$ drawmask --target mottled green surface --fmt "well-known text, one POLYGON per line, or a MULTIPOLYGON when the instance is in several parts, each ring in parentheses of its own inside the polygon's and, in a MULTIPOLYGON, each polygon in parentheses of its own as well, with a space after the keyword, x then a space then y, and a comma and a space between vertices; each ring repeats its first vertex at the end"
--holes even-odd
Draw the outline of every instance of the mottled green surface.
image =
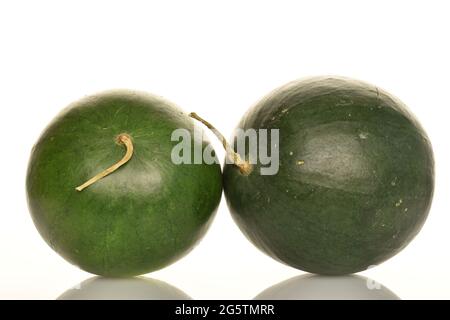
MULTIPOLYGON (((159 269, 175 261, 187 253, 205 233, 217 208, 221 195, 221 173, 219 164, 209 165, 176 165, 171 162, 171 149, 177 142, 171 142, 172 130, 184 128, 193 132, 194 124, 190 118, 176 107, 160 98, 131 91, 113 91, 84 98, 65 109, 46 129, 33 149, 27 175, 27 191, 30 211, 36 226, 42 236, 51 247, 68 261, 91 273, 108 276, 126 276, 142 274, 159 269), (121 132, 131 135, 135 150, 133 158, 120 169, 81 192, 74 190, 77 186, 121 159, 125 152, 124 146, 116 143, 115 139, 121 132)), ((197 140, 195 144, 203 143, 197 140)))
POLYGON ((434 164, 431 146, 423 129, 400 101, 380 89, 365 83, 342 78, 319 77, 290 83, 276 90, 263 99, 245 115, 238 128, 280 128, 280 170, 276 176, 261 176, 258 164, 249 176, 243 176, 234 165, 226 165, 224 169, 224 191, 233 217, 241 229, 256 246, 274 258, 296 268, 315 273, 328 274, 343 274, 357 272, 380 263, 396 254, 406 246, 420 230, 427 216, 431 204, 434 182, 434 164))

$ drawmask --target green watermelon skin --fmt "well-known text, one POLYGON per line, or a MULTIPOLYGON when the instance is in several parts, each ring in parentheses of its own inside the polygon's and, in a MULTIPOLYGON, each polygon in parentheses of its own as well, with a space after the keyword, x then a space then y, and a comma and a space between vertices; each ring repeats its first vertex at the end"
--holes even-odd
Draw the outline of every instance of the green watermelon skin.
MULTIPOLYGON (((213 218, 221 198, 222 186, 221 168, 219 164, 172 164, 171 151, 176 142, 171 142, 171 134, 176 129, 183 128, 194 134, 194 123, 188 116, 173 104, 159 97, 128 90, 116 90, 85 97, 66 108, 45 130, 33 148, 28 168, 26 185, 29 208, 35 225, 46 242, 65 259, 88 272, 104 276, 116 277, 131 276, 147 273, 164 267, 186 255, 204 235, 213 218), (81 192, 75 191, 76 187, 121 159, 125 153, 125 147, 116 143, 117 136, 123 133, 129 134, 134 144, 134 154, 130 161, 116 171, 81 192)), ((206 141, 197 140, 192 143, 204 149, 207 145, 206 141)))
POLYGON ((432 201, 434 185, 434 164, 432 148, 426 134, 418 122, 403 103, 388 93, 372 85, 360 81, 337 77, 316 77, 288 83, 269 94, 247 112, 238 125, 241 129, 279 129, 279 148, 280 166, 277 175, 260 175, 261 163, 256 163, 250 175, 244 176, 234 164, 224 165, 224 190, 228 206, 236 223, 251 242, 271 257, 292 267, 313 273, 329 275, 340 275, 358 272, 379 264, 401 251, 418 233, 426 220, 432 201))

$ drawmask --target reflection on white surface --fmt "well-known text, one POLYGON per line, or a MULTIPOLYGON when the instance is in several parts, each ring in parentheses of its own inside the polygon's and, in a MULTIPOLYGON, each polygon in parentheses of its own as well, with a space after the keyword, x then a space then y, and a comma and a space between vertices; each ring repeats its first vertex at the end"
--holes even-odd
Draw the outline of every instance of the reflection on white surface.
POLYGON ((350 276, 330 276, 308 275, 302 275, 286 280, 268 288, 254 298, 258 300, 280 299, 293 300, 399 300, 400 298, 387 288, 371 279, 365 277, 352 275, 350 276))
POLYGON ((162 281, 143 277, 113 279, 100 277, 94 277, 80 283, 67 291, 57 298, 59 300, 182 300, 191 299, 189 296, 180 290, 162 281))

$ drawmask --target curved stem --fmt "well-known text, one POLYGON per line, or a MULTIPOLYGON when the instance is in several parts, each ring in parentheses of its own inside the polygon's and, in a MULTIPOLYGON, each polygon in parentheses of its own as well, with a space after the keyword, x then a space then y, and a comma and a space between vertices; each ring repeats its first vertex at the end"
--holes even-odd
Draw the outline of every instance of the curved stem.
POLYGON ((252 166, 249 162, 242 159, 238 153, 233 150, 233 149, 222 134, 210 123, 199 116, 195 112, 191 112, 189 116, 199 121, 203 124, 214 133, 216 137, 220 140, 225 150, 227 155, 232 162, 237 166, 242 174, 246 175, 250 174, 252 170, 252 166))
POLYGON ((132 142, 131 138, 126 134, 120 134, 117 139, 118 142, 126 146, 126 153, 124 157, 118 162, 90 179, 83 184, 74 189, 78 190, 76 191, 81 191, 103 178, 112 173, 125 164, 132 158, 134 148, 132 142))

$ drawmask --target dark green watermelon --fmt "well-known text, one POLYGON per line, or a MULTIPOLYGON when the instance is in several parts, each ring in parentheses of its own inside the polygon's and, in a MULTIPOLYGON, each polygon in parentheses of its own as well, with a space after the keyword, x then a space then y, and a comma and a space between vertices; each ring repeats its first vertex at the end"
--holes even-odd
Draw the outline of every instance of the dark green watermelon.
MULTIPOLYGON (((30 211, 36 226, 45 241, 57 252, 68 261, 91 273, 107 276, 130 276, 150 272, 166 266, 185 255, 203 236, 211 222, 221 197, 221 172, 219 164, 174 164, 171 160, 171 151, 176 142, 171 141, 171 134, 176 129, 187 129, 193 136, 194 128, 193 120, 175 106, 161 98, 133 91, 113 91, 87 97, 69 106, 49 125, 33 148, 27 175, 27 192, 30 211), (80 192, 74 189, 87 180, 120 160, 125 155, 125 147, 116 141, 121 134, 129 136, 134 146, 134 153, 131 159, 116 171, 80 192)), ((207 142, 196 139, 193 143, 192 153, 196 146, 201 150, 207 147, 207 142)))
POLYGON ((434 185, 434 164, 432 148, 426 134, 418 122, 402 102, 386 92, 370 84, 344 78, 330 77, 319 77, 290 83, 272 92, 246 113, 238 127, 244 129, 279 129, 279 148, 280 166, 277 175, 261 175, 260 168, 265 166, 257 162, 249 175, 242 174, 237 166, 228 163, 224 168, 224 189, 228 205, 235 221, 247 237, 259 248, 272 257, 288 265, 308 272, 331 275, 347 274, 361 271, 378 264, 400 252, 418 233, 425 221, 431 205, 434 185))

